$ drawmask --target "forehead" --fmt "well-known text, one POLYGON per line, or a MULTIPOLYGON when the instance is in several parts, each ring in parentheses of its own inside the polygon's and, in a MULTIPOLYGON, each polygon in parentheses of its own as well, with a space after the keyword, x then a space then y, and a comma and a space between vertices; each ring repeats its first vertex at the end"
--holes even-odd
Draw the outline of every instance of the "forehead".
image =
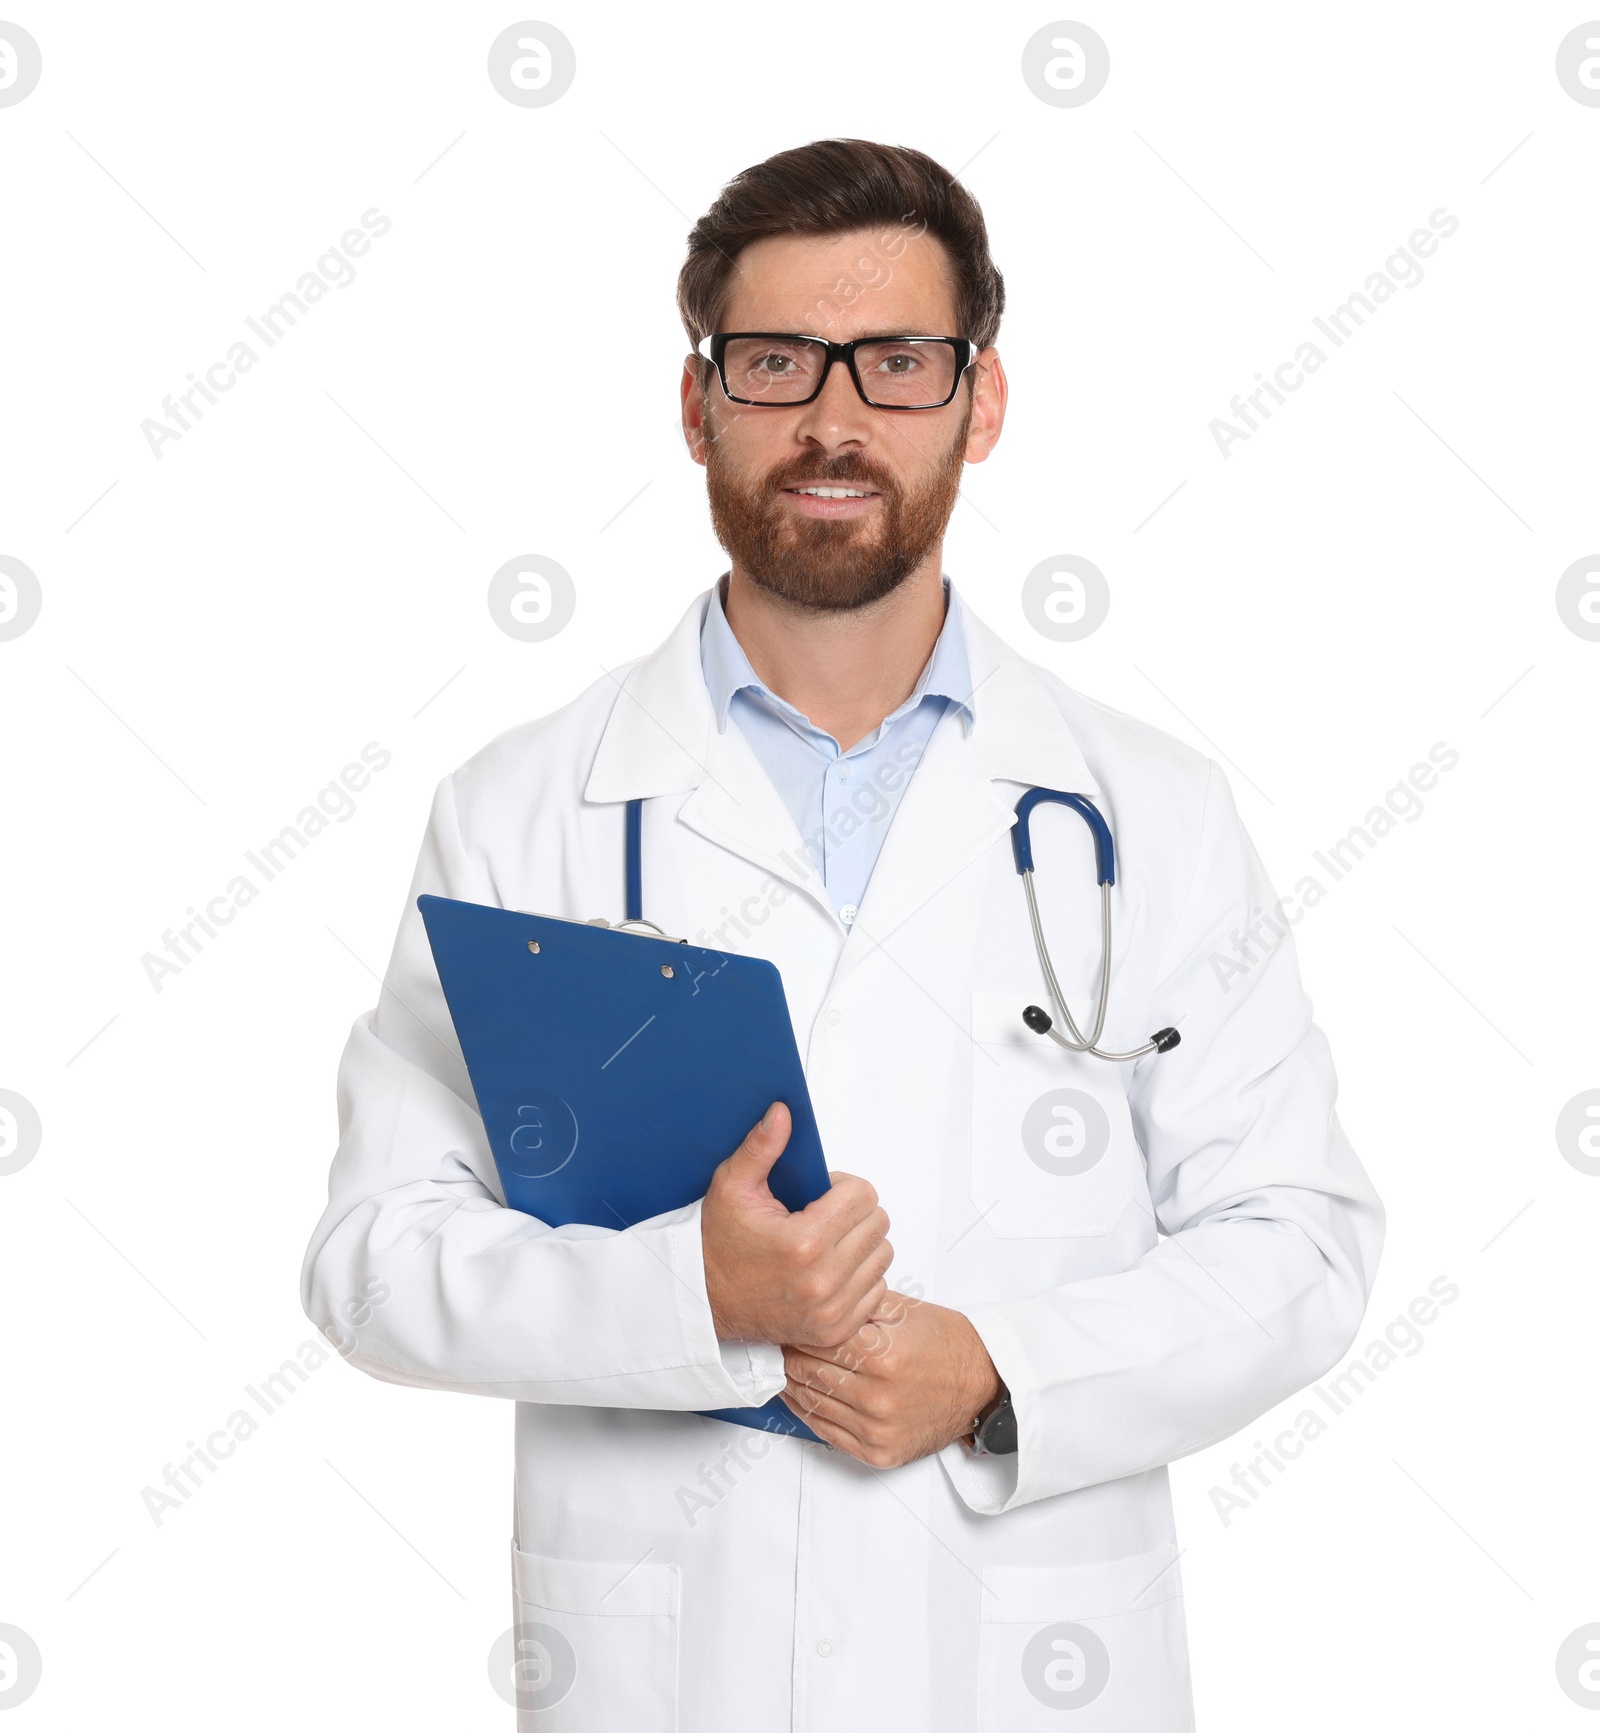
POLYGON ((857 335, 886 334, 966 335, 957 331, 952 269, 944 246, 931 236, 897 224, 827 236, 772 236, 749 244, 738 254, 720 324, 720 329, 792 332, 846 340, 857 335))

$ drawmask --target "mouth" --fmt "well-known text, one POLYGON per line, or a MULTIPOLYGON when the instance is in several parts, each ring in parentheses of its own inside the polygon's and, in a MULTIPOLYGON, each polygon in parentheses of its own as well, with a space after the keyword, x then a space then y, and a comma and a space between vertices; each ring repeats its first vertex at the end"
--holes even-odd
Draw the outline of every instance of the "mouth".
POLYGON ((876 490, 849 484, 799 484, 780 490, 796 510, 805 515, 822 518, 844 518, 864 515, 878 504, 883 496, 876 490))

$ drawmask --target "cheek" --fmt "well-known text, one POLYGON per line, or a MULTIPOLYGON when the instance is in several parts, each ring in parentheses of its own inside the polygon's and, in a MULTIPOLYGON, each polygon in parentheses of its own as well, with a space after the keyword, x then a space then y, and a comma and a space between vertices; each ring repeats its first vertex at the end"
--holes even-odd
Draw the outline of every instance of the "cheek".
POLYGON ((928 463, 935 464, 960 451, 964 446, 970 424, 970 411, 961 394, 950 404, 926 416, 926 425, 915 428, 916 447, 928 463))
POLYGON ((723 403, 713 406, 714 419, 709 424, 714 437, 708 444, 708 461, 717 463, 725 475, 745 486, 759 482, 777 466, 793 459, 799 449, 790 417, 761 411, 741 409, 738 405, 723 403))
POLYGON ((914 493, 931 485, 936 477, 947 477, 950 470, 960 471, 967 436, 963 419, 950 418, 941 412, 937 417, 915 426, 903 440, 896 440, 892 459, 907 491, 914 493))

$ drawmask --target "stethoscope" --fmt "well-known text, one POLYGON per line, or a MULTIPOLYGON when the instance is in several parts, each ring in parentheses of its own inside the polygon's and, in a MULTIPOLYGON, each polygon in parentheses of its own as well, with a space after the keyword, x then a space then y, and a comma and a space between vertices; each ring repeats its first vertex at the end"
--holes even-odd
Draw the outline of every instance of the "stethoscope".
POLYGON ((1036 1004, 1022 1010, 1023 1021, 1036 1033, 1047 1035, 1064 1049, 1119 1063, 1134 1060, 1150 1052, 1165 1053, 1180 1044, 1180 1033, 1172 1026, 1159 1030, 1142 1045, 1126 1052, 1108 1052, 1099 1047, 1107 1012, 1111 961, 1111 890, 1115 876, 1114 845, 1108 824, 1092 801, 1080 795, 1033 787, 1015 805, 1016 821, 1011 834, 1016 869, 1023 882, 1037 953, 1050 995, 1072 1038, 1068 1039, 1053 1028, 1050 1016, 1036 1004), (1060 803, 1077 812, 1089 827, 1093 838, 1101 907, 1101 959, 1097 1009, 1092 1032, 1086 1040, 1075 1023, 1054 972, 1039 913, 1033 879, 1033 858, 1028 824, 1034 807, 1045 801, 1060 803))
MULTIPOLYGON (((1071 1036, 1070 1040, 1055 1030, 1051 1016, 1035 1004, 1022 1011, 1023 1022, 1037 1034, 1046 1035, 1064 1049, 1119 1063, 1135 1060, 1150 1052, 1166 1053, 1180 1044, 1179 1031, 1170 1027, 1157 1031, 1146 1043, 1126 1052, 1107 1052, 1099 1046, 1107 1014, 1111 957, 1111 889, 1115 879, 1114 847, 1109 825, 1092 801, 1080 795, 1035 787, 1026 792, 1015 806, 1016 820, 1011 836, 1016 869, 1023 882, 1037 954, 1052 1001, 1071 1036), (1097 1008, 1092 1033, 1086 1039, 1076 1025, 1054 972, 1037 905, 1029 824, 1033 808, 1043 801, 1062 803, 1078 813, 1089 827, 1093 838, 1101 905, 1101 958, 1097 1008)), ((642 799, 626 802, 625 835, 625 918, 618 928, 644 928, 661 935, 661 930, 642 916, 642 799)))

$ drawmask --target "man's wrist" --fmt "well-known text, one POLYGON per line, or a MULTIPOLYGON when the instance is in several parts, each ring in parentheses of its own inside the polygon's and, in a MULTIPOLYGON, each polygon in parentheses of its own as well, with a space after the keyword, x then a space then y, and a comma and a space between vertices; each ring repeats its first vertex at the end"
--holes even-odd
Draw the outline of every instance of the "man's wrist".
POLYGON ((982 1399, 975 1407, 972 1431, 976 1432, 983 1422, 1009 1396, 1006 1387, 996 1372, 982 1399))
POLYGON ((986 1374, 981 1374, 974 1384, 969 1404, 972 1419, 965 1436, 972 1437, 983 1421, 1008 1395, 1006 1387, 993 1363, 985 1355, 986 1374))
POLYGON ((970 1377, 964 1378, 963 1406, 971 1420, 961 1436, 970 1441, 983 1419, 1006 1394, 1006 1387, 983 1341, 964 1314, 958 1314, 965 1330, 969 1355, 970 1377))

